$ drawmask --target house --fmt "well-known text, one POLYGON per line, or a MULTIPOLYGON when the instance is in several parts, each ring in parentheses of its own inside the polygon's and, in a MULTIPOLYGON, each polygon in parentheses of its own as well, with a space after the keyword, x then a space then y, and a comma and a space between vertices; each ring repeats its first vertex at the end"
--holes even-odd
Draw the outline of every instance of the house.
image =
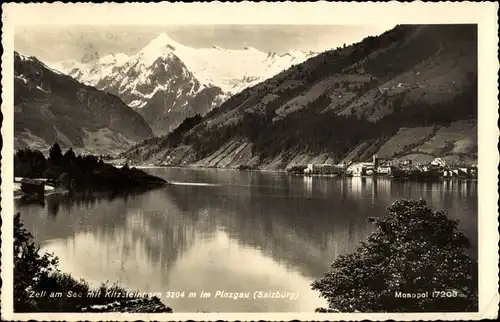
POLYGON ((406 166, 411 166, 413 164, 412 160, 404 160, 399 164, 406 166))
POLYGON ((389 166, 381 166, 377 167, 377 174, 384 175, 390 175, 391 173, 391 167, 389 166))
POLYGON ((351 164, 347 169, 346 173, 348 173, 354 176, 373 175, 377 173, 377 169, 379 168, 379 159, 376 153, 373 157, 372 162, 360 162, 351 164))
POLYGON ((354 176, 361 176, 363 173, 363 165, 360 163, 355 163, 348 167, 347 172, 353 175, 354 176))
POLYGON ((307 168, 304 171, 305 174, 319 174, 323 175, 334 174, 339 174, 343 172, 343 168, 335 165, 329 164, 308 164, 307 168))
POLYGON ((355 163, 349 166, 347 170, 348 173, 352 174, 352 176, 359 176, 368 175, 368 171, 373 174, 374 166, 372 162, 358 162, 360 163, 355 163))
POLYGON ((444 170, 443 173, 443 177, 448 178, 454 177, 453 176, 453 172, 450 170, 444 170))
POLYGON ((400 165, 400 161, 396 159, 390 159, 392 160, 388 160, 383 163, 387 166, 396 166, 400 165))
POLYGON ((435 166, 439 166, 442 167, 446 166, 446 162, 445 162, 440 158, 435 158, 431 163, 431 165, 435 166))
POLYGON ((349 163, 347 163, 341 162, 343 163, 339 163, 336 165, 338 168, 345 169, 348 167, 349 163))

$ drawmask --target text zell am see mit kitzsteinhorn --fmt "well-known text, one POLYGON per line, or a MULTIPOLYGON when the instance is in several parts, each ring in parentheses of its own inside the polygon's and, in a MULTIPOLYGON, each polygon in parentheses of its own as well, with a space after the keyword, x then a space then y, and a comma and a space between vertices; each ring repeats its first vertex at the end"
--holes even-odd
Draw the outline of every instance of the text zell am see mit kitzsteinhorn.
POLYGON ((48 297, 59 298, 66 297, 70 298, 87 297, 99 297, 103 296, 107 298, 150 298, 154 297, 175 299, 176 298, 197 298, 232 299, 238 300, 239 299, 279 299, 296 300, 299 296, 298 292, 272 291, 264 291, 260 290, 252 292, 228 292, 220 290, 213 292, 208 292, 204 291, 198 292, 125 292, 108 291, 101 294, 101 292, 89 292, 85 294, 71 291, 65 293, 63 292, 48 292, 44 291, 40 292, 31 292, 30 297, 35 298, 48 297))

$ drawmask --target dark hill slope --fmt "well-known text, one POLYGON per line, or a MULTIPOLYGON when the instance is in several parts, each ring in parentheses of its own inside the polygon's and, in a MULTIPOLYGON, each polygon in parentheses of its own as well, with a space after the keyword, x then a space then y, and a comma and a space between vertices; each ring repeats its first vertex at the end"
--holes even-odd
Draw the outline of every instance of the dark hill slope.
POLYGON ((72 147, 78 150, 95 153, 106 153, 125 150, 136 143, 152 136, 152 131, 142 116, 123 103, 118 97, 82 84, 70 77, 52 70, 34 57, 28 57, 14 53, 14 115, 15 149, 28 147, 40 149, 47 149, 56 141, 65 147, 72 147))

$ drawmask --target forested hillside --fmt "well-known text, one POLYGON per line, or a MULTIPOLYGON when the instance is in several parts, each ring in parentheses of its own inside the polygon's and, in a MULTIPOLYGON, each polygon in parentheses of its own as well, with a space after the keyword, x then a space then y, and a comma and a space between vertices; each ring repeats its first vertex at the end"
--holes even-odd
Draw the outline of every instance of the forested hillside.
POLYGON ((175 134, 147 141, 134 147, 124 155, 134 163, 223 167, 234 167, 244 165, 275 169, 311 162, 335 162, 370 159, 373 154, 383 154, 383 158, 401 158, 425 162, 439 156, 453 162, 474 162, 477 158, 477 31, 476 25, 401 25, 377 37, 369 37, 354 45, 329 51, 316 56, 232 97, 219 108, 191 124, 175 134))

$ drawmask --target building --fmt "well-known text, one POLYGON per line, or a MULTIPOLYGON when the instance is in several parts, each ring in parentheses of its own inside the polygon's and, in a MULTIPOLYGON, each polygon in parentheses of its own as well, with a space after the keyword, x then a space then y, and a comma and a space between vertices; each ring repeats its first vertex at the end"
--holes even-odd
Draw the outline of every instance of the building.
POLYGON ((446 162, 445 162, 440 158, 435 158, 431 163, 431 165, 435 166, 439 166, 442 167, 446 166, 446 162))
POLYGON ((343 172, 343 168, 339 166, 330 164, 308 164, 307 168, 304 171, 305 174, 309 174, 328 175, 339 174, 343 172))
POLYGON ((377 169, 377 174, 382 175, 390 175, 391 173, 391 167, 389 166, 378 166, 377 169))
POLYGON ((340 163, 339 162, 336 166, 339 168, 344 169, 346 169, 350 163, 344 162, 340 163))
POLYGON ((400 162, 400 165, 407 166, 412 166, 413 163, 412 160, 404 160, 400 162))
POLYGON ((373 166, 376 170, 378 168, 379 164, 379 159, 377 155, 375 153, 373 156, 373 166))
MULTIPOLYGON (((364 175, 370 176, 378 174, 378 170, 380 166, 380 161, 377 155, 375 153, 372 158, 372 162, 360 162, 351 164, 347 169, 346 173, 347 173, 353 176, 366 176, 364 175)), ((387 171, 384 166, 384 170, 382 171, 387 171)))
POLYGON ((378 174, 379 162, 380 164, 379 159, 377 155, 373 155, 372 162, 360 162, 351 164, 347 169, 346 173, 351 175, 354 176, 364 176, 366 175, 370 176, 378 174))
POLYGON ((373 175, 374 166, 372 162, 358 162, 360 163, 355 163, 349 166, 347 170, 347 173, 351 174, 353 176, 359 176, 368 175, 367 171, 368 173, 370 170, 373 175))

